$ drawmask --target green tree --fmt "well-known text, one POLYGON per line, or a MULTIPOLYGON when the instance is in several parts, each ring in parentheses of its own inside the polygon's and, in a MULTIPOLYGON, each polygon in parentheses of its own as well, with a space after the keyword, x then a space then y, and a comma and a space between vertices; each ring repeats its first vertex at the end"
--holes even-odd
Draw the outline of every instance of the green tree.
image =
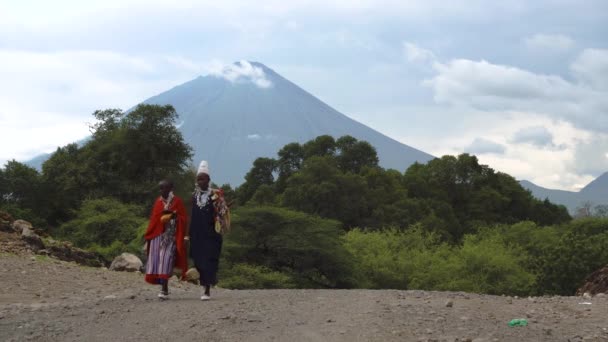
POLYGON ((274 185, 274 173, 277 167, 277 161, 272 158, 258 158, 254 161, 252 169, 245 175, 245 183, 237 189, 239 203, 243 205, 247 203, 252 197, 260 186, 265 185, 274 185))
POLYGON ((345 227, 351 227, 358 226, 364 218, 369 217, 369 209, 366 197, 365 179, 359 175, 342 173, 338 168, 335 159, 328 156, 323 157, 314 156, 305 160, 302 170, 289 178, 286 189, 282 196, 284 206, 297 210, 327 218, 336 219, 343 223, 345 227))
POLYGON ((226 261, 231 264, 246 263, 266 267, 273 271, 289 274, 299 287, 349 287, 353 285, 351 277, 351 255, 342 247, 341 238, 342 232, 339 222, 320 218, 302 213, 280 208, 279 207, 240 207, 233 215, 233 230, 226 240, 224 254, 226 261))
POLYGON ((344 172, 359 173, 364 168, 374 168, 378 167, 378 159, 376 150, 372 145, 365 141, 359 141, 353 137, 347 135, 339 138, 336 142, 338 167, 344 172))
POLYGON ((278 173, 277 186, 279 191, 283 191, 287 180, 291 175, 300 170, 304 159, 304 152, 303 148, 300 144, 296 143, 291 143, 284 146, 278 153, 278 158, 277 163, 278 173))
POLYGON ((303 145, 304 159, 310 158, 314 156, 321 157, 328 156, 335 157, 336 147, 336 143, 335 139, 331 136, 327 135, 323 135, 307 142, 303 145))
POLYGON ((63 208, 56 209, 50 221, 61 221, 70 217, 66 208, 76 208, 83 199, 113 197, 125 202, 149 206, 149 201, 158 191, 156 185, 159 180, 167 177, 177 179, 189 178, 188 183, 192 184, 194 178, 188 164, 193 153, 175 126, 177 115, 172 106, 139 105, 127 114, 115 109, 94 112, 94 117, 99 121, 91 127, 93 134, 91 139, 81 148, 73 144, 57 150, 43 165, 43 174, 55 197, 55 202, 64 204, 63 208))
POLYGON ((11 213, 15 218, 28 220, 40 228, 45 228, 43 219, 48 212, 50 204, 40 175, 37 170, 14 160, 6 162, 4 168, 0 169, 0 209, 11 213))

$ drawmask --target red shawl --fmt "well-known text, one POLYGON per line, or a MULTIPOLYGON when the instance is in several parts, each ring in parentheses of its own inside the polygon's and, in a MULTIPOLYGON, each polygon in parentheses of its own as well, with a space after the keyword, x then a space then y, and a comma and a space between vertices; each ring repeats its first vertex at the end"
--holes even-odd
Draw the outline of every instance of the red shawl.
MULTIPOLYGON (((187 271, 187 253, 184 241, 187 217, 186 211, 182 201, 178 196, 174 196, 170 206, 167 210, 176 211, 176 244, 175 267, 176 267, 182 270, 182 279, 184 279, 187 271)), ((164 205, 160 196, 156 201, 153 208, 148 227, 144 236, 145 240, 151 240, 163 233, 164 229, 164 225, 160 220, 164 207, 164 205)))

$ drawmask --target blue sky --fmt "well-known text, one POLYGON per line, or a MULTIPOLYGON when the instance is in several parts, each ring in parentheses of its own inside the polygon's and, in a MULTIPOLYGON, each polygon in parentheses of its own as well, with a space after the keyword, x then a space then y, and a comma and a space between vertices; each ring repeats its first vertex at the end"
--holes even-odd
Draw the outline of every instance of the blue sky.
POLYGON ((438 156, 444 154, 475 153, 484 164, 546 187, 576 190, 608 169, 608 1, 539 0, 535 1, 430 0, 420 1, 317 0, 307 1, 219 1, 109 0, 95 4, 83 1, 0 1, 0 163, 13 158, 23 160, 86 136, 93 110, 116 107, 126 109, 147 98, 200 75, 210 74, 237 60, 260 61, 341 112, 404 143, 438 156))

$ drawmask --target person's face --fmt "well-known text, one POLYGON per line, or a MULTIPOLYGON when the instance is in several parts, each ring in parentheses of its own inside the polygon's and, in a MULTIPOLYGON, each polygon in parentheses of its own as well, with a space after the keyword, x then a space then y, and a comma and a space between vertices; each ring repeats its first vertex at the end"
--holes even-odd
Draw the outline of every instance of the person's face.
POLYGON ((199 187, 203 190, 207 190, 207 189, 209 185, 210 179, 209 175, 208 175, 204 173, 200 173, 202 174, 197 175, 196 181, 199 187))
POLYGON ((171 185, 165 182, 163 182, 159 184, 160 193, 163 198, 167 198, 169 194, 172 189, 171 185))

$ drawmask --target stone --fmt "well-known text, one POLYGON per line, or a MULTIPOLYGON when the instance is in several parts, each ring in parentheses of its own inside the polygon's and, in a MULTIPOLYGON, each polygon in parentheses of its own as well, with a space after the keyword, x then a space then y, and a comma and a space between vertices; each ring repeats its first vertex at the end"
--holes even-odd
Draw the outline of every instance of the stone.
POLYGON ((12 227, 14 231, 20 234, 23 234, 23 230, 27 228, 29 231, 33 232, 33 227, 31 223, 27 221, 19 219, 20 220, 16 220, 12 223, 12 227))
POLYGON ((453 307, 453 303, 454 304, 452 300, 448 300, 447 302, 446 300, 445 306, 449 308, 453 307))
POLYGON ((112 262, 110 266, 109 270, 114 271, 119 271, 134 272, 139 271, 143 268, 143 264, 141 260, 135 255, 130 253, 123 253, 116 257, 112 262))
POLYGON ((576 291, 576 295, 583 295, 583 297, 585 293, 592 295, 600 293, 608 293, 608 264, 602 268, 594 272, 587 277, 584 282, 582 286, 576 291))
POLYGON ((21 238, 28 246, 32 251, 37 252, 46 248, 41 238, 35 233, 31 223, 23 220, 16 220, 13 224, 13 228, 16 232, 20 232, 21 238))
POLYGON ((198 285, 199 283, 200 276, 198 271, 194 268, 190 268, 186 273, 186 281, 194 284, 198 285))

